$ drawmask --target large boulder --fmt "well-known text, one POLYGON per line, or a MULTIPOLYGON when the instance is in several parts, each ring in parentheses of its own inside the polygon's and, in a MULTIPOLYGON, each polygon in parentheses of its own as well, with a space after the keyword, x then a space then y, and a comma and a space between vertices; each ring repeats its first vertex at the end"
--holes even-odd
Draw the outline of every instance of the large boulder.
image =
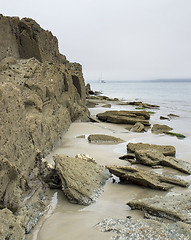
POLYGON ((146 219, 135 219, 129 218, 125 219, 107 218, 100 222, 96 225, 96 228, 102 232, 113 232, 115 236, 112 236, 112 239, 117 240, 136 240, 140 239, 161 240, 189 240, 191 235, 191 229, 190 225, 181 222, 173 223, 162 223, 158 221, 154 220, 146 219))
POLYGON ((96 200, 102 191, 103 186, 105 182, 109 177, 109 173, 106 168, 97 164, 92 158, 82 157, 78 157, 74 158, 63 155, 55 155, 54 158, 55 164, 55 168, 61 180, 62 184, 62 189, 65 195, 66 195, 70 202, 84 205, 88 205, 96 201, 96 200))
POLYGON ((99 113, 96 115, 99 120, 112 123, 121 124, 133 124, 133 125, 138 122, 142 123, 143 125, 150 126, 150 124, 148 120, 150 119, 150 114, 145 111, 107 111, 103 113, 99 113))
POLYGON ((150 217, 154 216, 158 217, 165 218, 175 221, 180 221, 191 224, 191 197, 190 195, 180 194, 182 195, 178 195, 160 196, 156 196, 152 198, 146 198, 137 200, 133 200, 127 203, 132 209, 138 209, 142 210, 147 218, 150 217))
POLYGON ((127 151, 132 152, 134 153, 135 151, 140 150, 154 150, 159 152, 165 155, 166 156, 175 156, 176 152, 176 150, 174 146, 164 145, 159 145, 143 143, 128 143, 127 147, 127 151))
POLYGON ((110 172, 120 178, 120 181, 124 183, 131 183, 147 187, 154 189, 162 190, 166 191, 173 187, 173 185, 178 185, 184 187, 188 187, 189 183, 188 182, 181 179, 173 176, 163 175, 153 172, 145 170, 141 170, 130 166, 120 167, 122 166, 107 166, 110 172))

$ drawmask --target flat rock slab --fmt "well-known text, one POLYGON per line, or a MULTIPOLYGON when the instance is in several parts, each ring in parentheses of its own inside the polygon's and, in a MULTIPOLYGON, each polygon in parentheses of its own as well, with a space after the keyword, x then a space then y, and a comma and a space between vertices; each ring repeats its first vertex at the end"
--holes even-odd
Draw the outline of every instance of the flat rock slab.
POLYGON ((190 225, 181 222, 173 223, 162 223, 154 220, 146 219, 121 219, 107 218, 100 222, 95 226, 96 228, 97 229, 103 232, 112 232, 116 234, 112 237, 112 239, 117 240, 137 240, 141 239, 150 240, 190 240, 191 238, 191 229, 190 225))
POLYGON ((166 156, 175 156, 176 152, 176 150, 174 146, 164 145, 159 145, 143 143, 128 143, 127 148, 127 149, 129 152, 133 152, 133 153, 138 150, 155 150, 165 155, 166 156))
POLYGON ((96 200, 102 191, 103 186, 109 177, 109 171, 104 167, 99 165, 91 158, 86 158, 88 157, 82 158, 83 157, 78 158, 74 158, 63 155, 57 155, 53 157, 55 164, 55 168, 61 180, 62 184, 62 189, 65 195, 66 195, 70 202, 84 205, 88 205, 96 201, 96 200))
POLYGON ((134 101, 130 102, 122 102, 118 104, 121 105, 131 105, 138 106, 144 108, 158 108, 161 106, 151 104, 145 103, 138 101, 134 101))
POLYGON ((182 160, 178 159, 174 157, 168 156, 163 156, 165 155, 155 150, 136 150, 135 153, 136 161, 141 164, 151 166, 155 166, 160 165, 170 167, 172 168, 188 174, 191 174, 191 164, 182 160))
POLYGON ((174 186, 172 185, 178 185, 184 187, 188 187, 189 183, 188 182, 176 177, 167 175, 162 175, 154 172, 143 170, 142 170, 129 166, 121 167, 123 166, 106 166, 112 174, 113 174, 120 178, 121 181, 125 183, 131 183, 147 187, 154 189, 167 191, 168 190, 174 186))
POLYGON ((166 133, 172 130, 173 128, 170 127, 166 125, 156 124, 154 124, 151 130, 152 133, 159 134, 166 133))
POLYGON ((107 111, 103 113, 100 113, 96 115, 99 120, 112 123, 121 124, 133 124, 133 125, 138 122, 139 122, 146 126, 150 126, 150 124, 148 120, 150 119, 150 114, 145 111, 107 111))
POLYGON ((109 135, 99 134, 93 134, 88 136, 88 141, 91 143, 100 143, 111 144, 115 144, 124 142, 125 141, 119 138, 114 137, 109 135))
POLYGON ((137 200, 133 200, 127 203, 132 209, 138 209, 144 211, 146 217, 155 216, 169 219, 175 221, 181 221, 186 223, 191 224, 191 196, 189 195, 182 194, 180 195, 167 196, 159 197, 161 196, 156 196, 152 198, 146 198, 137 200))

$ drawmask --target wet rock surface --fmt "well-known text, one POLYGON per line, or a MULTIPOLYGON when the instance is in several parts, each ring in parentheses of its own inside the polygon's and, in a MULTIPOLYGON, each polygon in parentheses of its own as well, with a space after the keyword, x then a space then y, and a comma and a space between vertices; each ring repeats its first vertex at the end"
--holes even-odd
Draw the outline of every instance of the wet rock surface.
POLYGON ((127 148, 127 149, 129 152, 133 152, 133 153, 138 150, 149 150, 151 149, 159 152, 165 155, 166 156, 175 156, 176 152, 176 150, 174 146, 164 145, 159 145, 143 143, 128 143, 127 148))
POLYGON ((172 130, 173 128, 170 127, 166 125, 154 124, 151 130, 153 134, 154 133, 157 134, 166 133, 172 130))
POLYGON ((186 223, 191 224, 191 195, 182 194, 180 195, 174 195, 159 197, 161 196, 156 196, 152 198, 146 198, 137 200, 133 200, 127 203, 132 209, 138 209, 143 211, 146 217, 150 217, 154 216, 162 218, 166 218, 175 221, 181 221, 186 223))
POLYGON ((97 164, 92 158, 80 156, 74 158, 63 155, 55 155, 54 158, 55 164, 55 168, 61 180, 62 184, 62 189, 65 195, 66 195, 70 202, 84 205, 88 205, 96 201, 96 200, 102 191, 103 186, 108 178, 109 178, 109 174, 108 170, 104 167, 97 164))
POLYGON ((117 240, 133 240, 137 239, 158 240, 190 240, 191 234, 191 229, 190 225, 181 222, 173 223, 162 223, 154 220, 144 219, 123 219, 107 218, 100 222, 95 226, 96 228, 97 229, 103 232, 112 232, 116 234, 112 237, 112 239, 117 240))
POLYGON ((119 166, 111 166, 107 165, 106 167, 109 169, 110 173, 111 173, 120 178, 120 181, 124 183, 131 183, 143 186, 154 189, 162 190, 166 191, 173 187, 173 185, 178 185, 184 187, 188 187, 189 183, 186 181, 181 179, 174 176, 167 175, 163 175, 153 172, 145 170, 141 170, 134 167, 128 166, 123 167, 119 166))
POLYGON ((145 111, 107 111, 103 113, 100 113, 96 115, 99 120, 112 123, 119 124, 133 124, 133 125, 137 123, 138 122, 142 123, 143 125, 150 126, 150 124, 148 120, 150 119, 150 114, 145 111))
POLYGON ((137 162, 143 164, 143 165, 154 166, 160 165, 170 167, 172 168, 188 174, 191 174, 191 164, 185 161, 170 156, 166 156, 158 151, 154 150, 136 150, 135 153, 135 155, 137 162))
POLYGON ((119 138, 114 137, 109 135, 99 134, 92 134, 88 136, 88 141, 91 143, 99 143, 112 144, 116 144, 124 142, 125 141, 119 138))

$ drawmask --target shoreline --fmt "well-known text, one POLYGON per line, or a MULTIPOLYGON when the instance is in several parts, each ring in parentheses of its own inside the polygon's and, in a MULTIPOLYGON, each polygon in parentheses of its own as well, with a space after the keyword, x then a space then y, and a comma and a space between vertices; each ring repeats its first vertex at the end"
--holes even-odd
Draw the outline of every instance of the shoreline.
MULTIPOLYGON (((113 184, 110 178, 104 186, 104 191, 96 202, 86 207, 69 203, 68 201, 62 192, 58 191, 58 202, 56 208, 49 217, 43 223, 43 218, 35 229, 40 228, 35 239, 32 234, 27 235, 27 240, 50 240, 54 235, 54 239, 60 239, 60 236, 68 237, 72 240, 79 239, 79 240, 98 239, 110 239, 113 234, 109 233, 102 233, 93 227, 104 218, 125 218, 130 215, 134 219, 143 219, 143 213, 138 210, 131 210, 125 203, 134 199, 141 199, 147 197, 153 197, 156 195, 163 196, 184 193, 190 193, 190 188, 184 189, 180 187, 175 187, 167 192, 150 189, 132 184, 126 185, 114 183, 113 184), (59 222, 60 220, 63 224, 62 228, 59 222), (73 229, 76 229, 74 234, 73 229), (55 223, 59 225, 57 227, 55 223)), ((126 146, 128 142, 144 142, 164 145, 167 144, 175 146, 177 150, 177 154, 182 160, 189 161, 190 159, 189 147, 187 144, 187 140, 180 140, 175 137, 164 135, 155 135, 149 131, 144 133, 133 133, 125 129, 123 124, 116 124, 101 122, 97 123, 87 122, 73 122, 58 145, 47 158, 50 163, 52 163, 52 156, 56 154, 64 154, 73 157, 79 153, 87 154, 94 158, 98 164, 105 165, 111 164, 123 166, 127 166, 127 162, 117 158, 126 153, 126 146), (114 145, 110 144, 92 144, 88 143, 87 136, 90 134, 97 134, 95 133, 111 135, 122 139, 126 142, 114 145), (81 135, 85 135, 85 138, 77 138, 81 135)), ((95 117, 96 114, 104 111, 118 109, 118 105, 114 102, 109 101, 111 108, 105 108, 101 106, 109 102, 102 101, 100 104, 93 108, 89 108, 91 115, 95 117)), ((162 173, 170 173, 179 175, 181 178, 191 182, 191 176, 189 176, 163 166, 162 169, 156 169, 155 172, 162 173)), ((152 125, 156 120, 152 121, 152 116, 151 121, 152 125)), ((134 107, 130 106, 131 111, 134 107)), ((148 167, 141 166, 143 169, 148 167)))

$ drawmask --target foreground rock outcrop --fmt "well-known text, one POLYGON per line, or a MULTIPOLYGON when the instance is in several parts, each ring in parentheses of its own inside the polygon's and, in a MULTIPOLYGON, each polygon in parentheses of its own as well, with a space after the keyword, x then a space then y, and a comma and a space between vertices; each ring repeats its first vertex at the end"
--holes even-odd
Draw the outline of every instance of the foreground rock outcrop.
POLYGON ((65 195, 66 195, 70 202, 84 205, 88 205, 95 201, 98 197, 102 191, 103 186, 105 182, 109 177, 109 171, 104 167, 97 164, 93 159, 88 157, 78 156, 74 158, 63 155, 55 155, 54 158, 55 164, 55 168, 61 180, 62 185, 62 189, 65 195))
POLYGON ((46 155, 52 148, 63 132, 67 130, 71 122, 79 118, 86 118, 88 111, 85 105, 86 93, 81 64, 67 62, 66 57, 59 53, 57 39, 53 36, 51 32, 43 30, 34 20, 28 18, 20 19, 16 17, 11 18, 0 15, 0 144, 1 148, 0 163, 0 209, 8 209, 14 214, 19 216, 22 228, 28 233, 38 220, 43 213, 46 203, 46 186, 42 178, 42 157, 46 155))
POLYGON ((127 203, 132 209, 138 209, 142 210, 147 218, 152 218, 152 216, 156 217, 165 218, 175 221, 181 221, 186 223, 191 224, 191 195, 182 194, 180 195, 174 195, 159 197, 161 196, 156 196, 152 198, 146 198, 137 200, 133 200, 127 203))
POLYGON ((144 219, 121 219, 107 218, 100 222, 96 225, 96 229, 97 229, 103 232, 112 232, 115 234, 112 238, 112 239, 117 240, 134 240, 138 239, 159 240, 190 240, 191 233, 191 229, 190 225, 181 222, 173 223, 162 223, 154 220, 144 219))

